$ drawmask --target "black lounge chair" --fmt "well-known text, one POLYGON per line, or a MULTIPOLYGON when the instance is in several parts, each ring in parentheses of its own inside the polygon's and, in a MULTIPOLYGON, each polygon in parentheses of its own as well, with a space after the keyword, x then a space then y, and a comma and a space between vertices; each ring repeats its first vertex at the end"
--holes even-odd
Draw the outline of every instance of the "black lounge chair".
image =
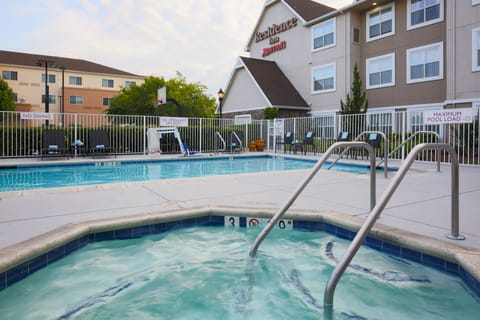
POLYGON ((41 159, 43 160, 44 156, 66 156, 67 150, 65 140, 65 132, 61 129, 51 129, 43 131, 43 135, 41 153, 41 159))
POLYGON ((307 150, 307 146, 311 146, 311 147, 313 150, 314 155, 316 155, 316 148, 314 142, 314 137, 315 135, 313 131, 308 131, 305 135, 305 137, 303 141, 303 147, 304 155, 306 155, 307 150))
POLYGON ((89 143, 88 147, 89 147, 88 151, 90 155, 99 155, 114 154, 115 155, 113 147, 111 147, 107 130, 97 129, 95 130, 90 130, 88 133, 89 143))
POLYGON ((289 131, 285 133, 283 142, 284 148, 284 153, 286 153, 287 149, 290 149, 290 153, 291 152, 294 146, 293 145, 293 133, 290 131, 289 131))
POLYGON ((377 133, 369 133, 367 140, 367 144, 368 142, 372 147, 373 148, 376 155, 378 155, 378 154, 382 156, 380 151, 381 145, 381 135, 377 133))

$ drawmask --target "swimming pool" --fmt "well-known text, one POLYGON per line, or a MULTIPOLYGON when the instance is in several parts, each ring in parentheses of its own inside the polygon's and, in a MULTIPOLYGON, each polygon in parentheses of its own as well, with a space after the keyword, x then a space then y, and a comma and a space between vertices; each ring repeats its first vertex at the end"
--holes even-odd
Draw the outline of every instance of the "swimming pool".
MULTIPOLYGON (((197 177, 204 176, 249 173, 285 170, 310 169, 315 165, 316 161, 281 157, 262 156, 260 157, 221 157, 147 161, 131 161, 127 162, 115 161, 100 161, 92 163, 30 166, 19 166, 15 168, 0 168, 0 192, 9 191, 74 186, 91 185, 113 183, 197 177)), ((338 164, 332 170, 356 173, 367 173, 369 169, 367 166, 338 164)))
MULTIPOLYGON (((337 227, 312 222, 283 220, 265 242, 253 263, 247 259, 249 246, 260 230, 254 226, 261 218, 223 217, 218 216, 178 221, 120 230, 102 232, 79 239, 84 244, 83 248, 58 261, 0 292, 0 311, 3 319, 244 319, 322 319, 322 300, 325 283, 337 259, 346 249, 348 241, 319 230, 337 227), (142 234, 150 234, 141 238, 135 238, 142 234)), ((467 290, 459 279, 391 253, 385 254, 364 246, 340 283, 336 299, 335 319, 478 319, 479 298, 467 290)), ((338 227, 337 235, 349 232, 338 227)), ((58 249, 51 253, 52 258, 60 253, 58 249)), ((40 265, 38 257, 33 264, 40 265)))

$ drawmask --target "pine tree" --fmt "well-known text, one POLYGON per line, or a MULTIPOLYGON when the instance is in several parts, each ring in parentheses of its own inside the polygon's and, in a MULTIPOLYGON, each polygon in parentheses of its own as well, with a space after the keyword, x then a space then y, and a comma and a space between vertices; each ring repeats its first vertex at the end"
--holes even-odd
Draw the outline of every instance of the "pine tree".
POLYGON ((364 90, 362 93, 362 82, 360 78, 360 74, 359 73, 357 64, 355 64, 353 73, 353 77, 354 77, 351 89, 352 99, 349 94, 347 94, 345 104, 341 99, 340 104, 341 105, 340 112, 342 114, 363 114, 367 112, 368 106, 368 101, 366 98, 366 93, 364 90))

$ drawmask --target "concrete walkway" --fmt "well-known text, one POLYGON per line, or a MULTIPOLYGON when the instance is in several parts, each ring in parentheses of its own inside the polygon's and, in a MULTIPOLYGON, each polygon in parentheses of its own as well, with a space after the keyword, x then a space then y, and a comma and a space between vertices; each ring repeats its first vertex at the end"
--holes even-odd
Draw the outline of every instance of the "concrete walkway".
MULTIPOLYGON (((266 208, 277 209, 282 206, 298 185, 307 176, 308 170, 206 177, 79 187, 70 187, 28 191, 0 192, 0 249, 31 238, 69 223, 99 219, 206 206, 223 206, 247 208, 266 208)), ((447 240, 444 235, 450 232, 451 222, 451 175, 449 165, 443 165, 440 173, 436 172, 435 164, 415 164, 414 169, 408 173, 381 216, 379 223, 431 237, 458 245, 480 249, 480 167, 460 166, 460 231, 467 239, 463 241, 447 240)), ((329 210, 359 217, 366 217, 369 212, 369 176, 364 174, 352 174, 321 170, 293 205, 291 209, 318 211, 329 210)), ((377 203, 390 182, 393 172, 387 180, 380 172, 377 176, 377 203)), ((0 166, 8 164, 19 160, 0 160, 0 166)))

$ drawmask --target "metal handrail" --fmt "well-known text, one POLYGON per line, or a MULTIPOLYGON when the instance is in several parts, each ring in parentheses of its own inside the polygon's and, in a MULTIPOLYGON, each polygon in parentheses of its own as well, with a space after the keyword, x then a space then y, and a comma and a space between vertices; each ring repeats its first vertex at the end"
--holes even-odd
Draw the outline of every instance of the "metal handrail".
MULTIPOLYGON (((231 134, 230 141, 232 142, 233 141, 232 137, 235 136, 239 142, 240 144, 240 150, 244 149, 243 148, 243 146, 242 141, 238 135, 235 131, 232 131, 231 134)), ((231 142, 230 144, 230 150, 232 153, 232 144, 231 142)))
POLYGON ((250 250, 249 255, 252 259, 255 256, 259 246, 271 230, 290 207, 326 161, 332 152, 333 153, 337 148, 353 146, 366 149, 369 153, 370 163, 370 211, 375 207, 376 197, 376 176, 375 157, 373 148, 367 142, 346 142, 337 142, 328 148, 319 161, 315 165, 308 175, 300 184, 289 199, 286 202, 276 213, 257 237, 250 250))
MULTIPOLYGON (((440 139, 440 135, 437 132, 433 131, 425 131, 421 130, 423 131, 417 131, 414 133, 402 143, 393 150, 387 155, 388 158, 416 136, 420 134, 432 134, 436 137, 436 141, 434 142, 438 143, 440 139)), ((440 169, 440 159, 438 156, 438 149, 436 153, 437 166, 437 170, 439 173, 440 169)), ((377 163, 377 167, 381 165, 382 164, 384 160, 382 159, 377 163)))
MULTIPOLYGON (((386 135, 383 132, 379 131, 363 131, 352 141, 358 141, 363 135, 368 134, 378 134, 382 136, 384 141, 384 160, 385 158, 384 175, 386 179, 388 176, 388 160, 387 156, 388 150, 388 139, 386 135)), ((348 147, 341 153, 340 154, 337 159, 336 159, 329 165, 328 170, 332 168, 342 157, 351 147, 348 147)), ((378 167, 378 165, 375 166, 378 167)))
POLYGON ((221 135, 217 130, 216 132, 216 136, 218 136, 222 142, 223 146, 223 149, 220 150, 225 151, 226 151, 226 143, 222 136, 221 135))
POLYGON ((333 301, 334 293, 337 283, 375 223, 405 175, 410 168, 418 153, 426 149, 437 150, 446 150, 451 155, 451 174, 452 180, 451 189, 452 193, 451 208, 452 212, 451 233, 446 235, 447 238, 457 240, 463 240, 466 238, 459 234, 459 172, 458 157, 453 147, 448 144, 441 144, 426 143, 419 144, 412 149, 387 188, 383 194, 379 202, 370 213, 358 232, 344 255, 333 271, 326 285, 324 296, 324 307, 327 314, 332 312, 333 308, 333 301))

